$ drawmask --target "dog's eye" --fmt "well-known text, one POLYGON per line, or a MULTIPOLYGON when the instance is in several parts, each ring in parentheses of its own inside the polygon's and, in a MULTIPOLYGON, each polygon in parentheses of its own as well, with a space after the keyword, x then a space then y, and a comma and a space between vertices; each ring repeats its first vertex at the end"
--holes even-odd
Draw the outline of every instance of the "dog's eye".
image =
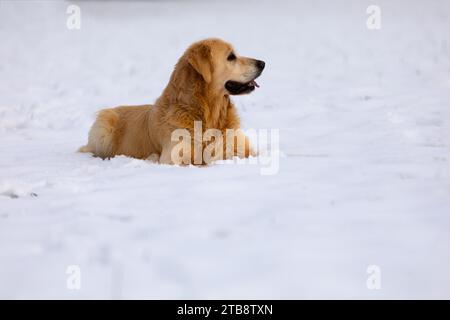
POLYGON ((232 61, 236 59, 236 57, 234 53, 230 53, 228 57, 227 58, 228 61, 232 61))

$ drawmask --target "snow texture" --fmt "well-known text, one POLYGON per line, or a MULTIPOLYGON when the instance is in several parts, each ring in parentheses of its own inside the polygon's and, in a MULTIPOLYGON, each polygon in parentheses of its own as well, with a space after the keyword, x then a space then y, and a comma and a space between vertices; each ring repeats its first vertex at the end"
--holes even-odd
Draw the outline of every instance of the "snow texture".
POLYGON ((140 1, 132 2, 88 1, 1 1, 0 8, 0 298, 9 298, 325 298, 450 298, 450 1, 380 0, 381 30, 369 30, 366 25, 368 1, 140 1), (266 60, 266 69, 258 82, 262 86, 249 96, 234 98, 245 128, 280 130, 280 160, 278 174, 261 176, 261 165, 235 165, 218 164, 205 168, 167 166, 120 156, 107 162, 75 151, 87 141, 87 133, 97 110, 106 107, 154 102, 166 84, 177 59, 191 42, 213 36, 229 40, 240 54, 266 60), (66 8, 73 3, 81 8, 81 30, 68 30, 66 8), (381 289, 368 290, 368 266, 380 266, 381 289), (72 290, 66 286, 72 275, 65 272, 73 265, 81 267, 81 289, 72 290))

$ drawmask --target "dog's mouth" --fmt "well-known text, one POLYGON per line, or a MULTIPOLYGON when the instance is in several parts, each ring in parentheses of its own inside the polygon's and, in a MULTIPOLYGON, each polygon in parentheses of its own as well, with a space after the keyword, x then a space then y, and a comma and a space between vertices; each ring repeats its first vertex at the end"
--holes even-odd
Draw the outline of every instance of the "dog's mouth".
POLYGON ((259 86, 255 80, 257 78, 245 83, 230 80, 225 83, 225 87, 228 91, 229 93, 233 95, 237 95, 244 94, 252 92, 255 88, 259 86))

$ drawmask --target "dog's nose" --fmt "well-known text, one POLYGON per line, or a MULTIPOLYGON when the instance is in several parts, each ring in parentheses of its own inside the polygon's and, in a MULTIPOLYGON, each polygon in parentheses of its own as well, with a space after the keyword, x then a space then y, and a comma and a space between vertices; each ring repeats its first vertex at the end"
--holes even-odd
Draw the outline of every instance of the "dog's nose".
POLYGON ((265 62, 261 60, 256 60, 256 65, 261 71, 263 70, 265 66, 265 62))

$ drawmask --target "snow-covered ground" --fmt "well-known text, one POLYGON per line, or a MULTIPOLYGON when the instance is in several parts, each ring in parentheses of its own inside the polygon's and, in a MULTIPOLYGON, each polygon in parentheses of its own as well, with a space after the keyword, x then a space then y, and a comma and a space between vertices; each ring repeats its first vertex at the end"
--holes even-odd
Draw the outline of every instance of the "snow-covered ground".
POLYGON ((368 30, 366 9, 373 1, 139 1, 135 2, 83 1, 0 1, 0 298, 450 298, 450 1, 376 0, 381 9, 381 30, 368 30), (261 88, 247 97, 235 97, 245 128, 279 129, 281 156, 277 175, 260 175, 261 165, 216 165, 205 168, 164 166, 120 156, 107 162, 74 152, 87 140, 87 133, 96 111, 103 107, 153 102, 160 94, 178 57, 191 42, 211 36, 224 38, 234 44, 239 53, 265 60, 267 67, 259 81, 261 88), (67 5, 75 3, 81 7, 81 30, 66 29, 67 5), (370 264, 381 268, 381 290, 369 290, 366 284, 370 264), (81 290, 67 289, 68 266, 80 266, 81 290))

